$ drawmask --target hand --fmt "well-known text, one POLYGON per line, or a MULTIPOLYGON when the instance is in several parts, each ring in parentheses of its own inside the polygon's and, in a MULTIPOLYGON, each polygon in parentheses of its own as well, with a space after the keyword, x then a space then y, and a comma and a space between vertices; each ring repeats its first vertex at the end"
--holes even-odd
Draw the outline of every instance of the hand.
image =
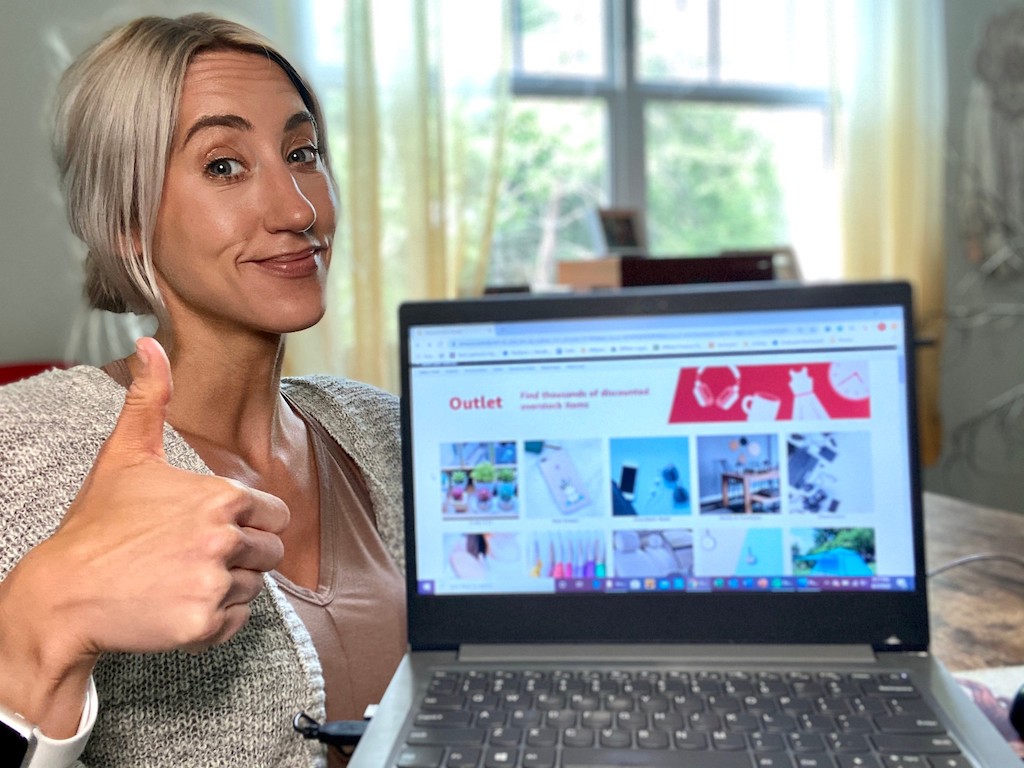
MULTIPOLYGON (((162 348, 154 339, 141 339, 136 348, 143 367, 129 389, 120 417, 57 532, 25 556, 0 587, 0 667, 17 670, 19 660, 35 663, 35 680, 71 676, 86 682, 98 655, 107 652, 157 652, 181 649, 196 653, 233 637, 250 616, 249 603, 263 588, 263 573, 275 567, 284 554, 280 534, 289 522, 289 510, 280 499, 225 478, 197 474, 169 466, 163 452, 163 425, 172 387, 170 366, 162 348)), ((21 698, 5 693, 0 683, 0 701, 21 698)))

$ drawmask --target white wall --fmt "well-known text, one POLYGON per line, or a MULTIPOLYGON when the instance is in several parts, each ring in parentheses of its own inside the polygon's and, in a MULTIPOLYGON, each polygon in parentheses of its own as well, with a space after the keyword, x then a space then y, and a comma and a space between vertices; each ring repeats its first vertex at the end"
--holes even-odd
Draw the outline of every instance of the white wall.
POLYGON ((286 54, 297 48, 292 42, 294 15, 287 0, 138 0, 0 0, 0 96, 3 105, 0 109, 0 362, 63 359, 71 333, 82 314, 80 250, 69 231, 57 187, 56 175, 49 143, 48 110, 62 63, 49 41, 58 37, 74 55, 118 22, 143 14, 175 15, 204 9, 248 23, 275 41, 286 54))

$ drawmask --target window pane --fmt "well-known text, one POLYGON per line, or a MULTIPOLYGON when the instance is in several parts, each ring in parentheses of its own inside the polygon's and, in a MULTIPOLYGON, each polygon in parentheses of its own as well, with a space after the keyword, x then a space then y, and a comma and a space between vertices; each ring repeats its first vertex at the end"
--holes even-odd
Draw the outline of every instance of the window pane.
POLYGON ((637 4, 638 53, 637 75, 640 80, 670 80, 705 81, 709 79, 709 24, 707 0, 680 2, 673 0, 639 0, 637 4))
POLYGON ((521 74, 605 78, 605 37, 600 3, 595 0, 520 0, 516 5, 517 12, 516 31, 517 35, 516 68, 521 74))
POLYGON ((504 172, 497 211, 488 282, 492 284, 540 284, 553 280, 556 260, 589 257, 593 251, 587 217, 596 202, 605 198, 606 178, 605 116, 602 104, 595 101, 543 99, 517 99, 514 103, 506 138, 504 172))
POLYGON ((831 236, 828 173, 825 161, 826 117, 820 109, 762 109, 658 103, 646 109, 647 229, 652 253, 663 255, 708 255, 722 250, 796 245, 797 251, 820 248, 831 236))
POLYGON ((643 80, 670 80, 822 88, 828 83, 827 4, 824 0, 638 0, 638 77, 643 80))
POLYGON ((759 83, 808 87, 825 87, 828 81, 828 66, 826 30, 827 3, 822 0, 720 0, 721 35, 721 81, 735 83, 759 83))

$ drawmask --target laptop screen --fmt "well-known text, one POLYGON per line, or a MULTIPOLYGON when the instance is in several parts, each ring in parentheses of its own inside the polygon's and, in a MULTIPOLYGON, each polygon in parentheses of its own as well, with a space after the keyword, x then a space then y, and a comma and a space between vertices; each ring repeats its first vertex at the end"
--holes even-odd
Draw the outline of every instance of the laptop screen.
POLYGON ((913 593, 919 589, 914 514, 917 489, 908 382, 908 307, 889 286, 889 300, 851 301, 855 288, 737 288, 622 291, 604 296, 521 297, 405 307, 402 324, 407 502, 411 558, 410 586, 418 601, 509 595, 610 600, 636 595, 913 593))

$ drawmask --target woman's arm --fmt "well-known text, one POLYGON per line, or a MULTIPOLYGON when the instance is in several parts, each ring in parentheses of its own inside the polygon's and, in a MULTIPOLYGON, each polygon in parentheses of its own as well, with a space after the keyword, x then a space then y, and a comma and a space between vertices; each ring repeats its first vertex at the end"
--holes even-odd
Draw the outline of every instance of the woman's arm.
POLYGON ((163 452, 163 422, 171 391, 170 367, 162 348, 153 339, 141 339, 137 351, 145 366, 129 390, 119 420, 57 531, 23 557, 0 586, 0 704, 19 712, 50 738, 65 738, 77 732, 90 674, 100 654, 110 652, 159 652, 180 649, 197 652, 231 638, 249 618, 249 603, 263 587, 262 574, 276 566, 284 552, 279 534, 286 527, 290 513, 279 499, 224 478, 193 473, 169 466, 163 452))

